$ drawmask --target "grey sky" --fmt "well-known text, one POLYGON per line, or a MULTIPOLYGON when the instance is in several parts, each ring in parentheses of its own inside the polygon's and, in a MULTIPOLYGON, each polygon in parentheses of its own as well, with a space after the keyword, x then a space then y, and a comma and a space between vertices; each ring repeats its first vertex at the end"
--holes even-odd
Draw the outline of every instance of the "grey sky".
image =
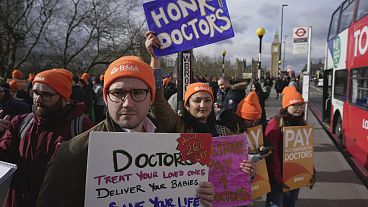
POLYGON ((248 63, 252 57, 258 59, 258 54, 259 40, 255 32, 258 27, 263 27, 267 30, 262 42, 262 66, 270 67, 271 46, 276 30, 280 35, 281 21, 281 4, 289 4, 284 9, 284 17, 283 36, 288 35, 285 46, 285 70, 288 64, 295 70, 298 71, 307 63, 307 55, 292 55, 292 28, 298 26, 312 26, 312 59, 324 58, 325 45, 331 14, 343 0, 227 0, 227 3, 235 34, 234 38, 210 45, 201 47, 194 50, 196 54, 204 54, 212 57, 217 56, 221 56, 221 52, 224 48, 227 52, 226 58, 234 62, 236 58, 246 58, 248 63))

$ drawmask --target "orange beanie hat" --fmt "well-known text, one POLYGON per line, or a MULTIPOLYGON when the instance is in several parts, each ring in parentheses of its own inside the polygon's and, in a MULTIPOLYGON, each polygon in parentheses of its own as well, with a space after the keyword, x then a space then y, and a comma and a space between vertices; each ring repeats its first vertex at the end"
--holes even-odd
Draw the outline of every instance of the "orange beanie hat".
POLYGON ((258 97, 256 93, 257 92, 250 92, 245 98, 241 100, 237 107, 236 114, 244 119, 255 121, 261 118, 262 109, 260 105, 258 97))
POLYGON ((290 88, 288 89, 285 88, 283 91, 282 104, 282 108, 284 109, 291 105, 298 103, 304 103, 304 100, 301 94, 297 91, 295 87, 294 87, 295 89, 290 88))
POLYGON ((192 95, 196 93, 201 91, 209 93, 211 96, 213 102, 214 100, 214 98, 212 89, 208 84, 200 82, 196 82, 198 83, 194 83, 187 86, 187 89, 185 93, 184 100, 184 106, 186 106, 189 99, 192 95))
POLYGON ((89 76, 89 74, 87 73, 83 73, 81 77, 81 79, 85 81, 86 82, 88 82, 89 76))
POLYGON ((294 86, 287 86, 283 89, 282 94, 283 96, 286 92, 287 93, 292 90, 297 91, 296 87, 294 86))
POLYGON ((9 87, 11 90, 14 89, 18 89, 19 87, 19 86, 16 80, 11 80, 9 83, 9 87))
POLYGON ((151 94, 151 101, 153 101, 155 97, 155 80, 152 67, 146 63, 140 58, 136 56, 124 56, 112 62, 106 70, 104 76, 104 97, 106 97, 106 92, 114 81, 121 78, 136 78, 142 80, 147 85, 150 90, 151 94))
POLYGON ((38 73, 33 80, 33 84, 37 82, 46 84, 56 91, 59 94, 66 100, 69 100, 72 90, 72 82, 73 82, 72 78, 72 74, 70 71, 63 69, 51 69, 38 73))
POLYGON ((13 69, 12 75, 12 79, 22 79, 23 78, 23 74, 20 70, 16 69, 14 71, 13 69))
POLYGON ((100 81, 104 81, 104 75, 100 75, 99 77, 100 81))
POLYGON ((35 74, 29 73, 28 77, 28 81, 32 82, 33 81, 35 76, 33 75, 35 74))

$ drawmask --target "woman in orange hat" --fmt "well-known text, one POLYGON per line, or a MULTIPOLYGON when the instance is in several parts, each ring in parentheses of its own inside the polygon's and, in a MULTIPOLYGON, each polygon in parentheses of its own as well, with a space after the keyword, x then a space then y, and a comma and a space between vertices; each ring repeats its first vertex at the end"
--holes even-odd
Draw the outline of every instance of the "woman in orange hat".
MULTIPOLYGON (((271 155, 266 158, 271 187, 271 192, 267 194, 266 206, 295 206, 298 199, 299 189, 290 190, 286 194, 282 191, 290 188, 283 182, 283 172, 282 167, 283 159, 283 134, 282 136, 283 127, 292 126, 301 126, 306 125, 306 121, 304 119, 304 111, 305 103, 301 94, 297 91, 295 87, 288 87, 283 90, 282 104, 282 108, 278 114, 268 122, 265 132, 266 141, 272 146, 276 147, 271 155)), ((311 181, 312 186, 314 181, 311 181)))
MULTIPOLYGON (((214 137, 229 135, 234 134, 227 128, 217 124, 215 114, 213 110, 214 99, 213 90, 208 84, 199 82, 188 85, 184 97, 184 106, 183 115, 179 116, 170 106, 164 97, 164 91, 162 85, 162 80, 158 77, 156 77, 156 94, 154 102, 151 107, 152 116, 158 121, 159 126, 162 126, 165 130, 165 132, 172 133, 209 133, 214 137)), ((154 57, 153 52, 153 46, 158 46, 159 42, 157 38, 151 31, 146 34, 146 47, 151 56, 151 66, 156 69, 160 68, 160 61, 158 57, 154 57)), ((242 161, 240 166, 244 172, 251 174, 255 173, 251 161, 242 161)))

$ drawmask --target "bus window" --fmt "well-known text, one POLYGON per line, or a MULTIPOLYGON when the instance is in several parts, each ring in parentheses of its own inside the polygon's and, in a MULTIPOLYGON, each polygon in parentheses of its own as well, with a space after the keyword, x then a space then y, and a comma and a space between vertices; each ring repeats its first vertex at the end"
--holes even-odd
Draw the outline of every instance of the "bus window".
POLYGON ((357 14, 355 19, 356 21, 360 19, 366 15, 367 15, 368 11, 368 1, 366 0, 360 0, 358 4, 357 14))
POLYGON ((339 32, 340 32, 346 29, 346 28, 350 26, 353 18, 354 8, 354 1, 351 1, 349 5, 347 5, 350 2, 346 1, 344 4, 343 8, 344 8, 341 15, 340 23, 340 27, 339 32), (346 3, 347 6, 345 6, 346 3))
POLYGON ((349 97, 349 101, 350 103, 366 110, 368 110, 368 68, 362 68, 358 69, 353 69, 351 72, 351 84, 349 97))
POLYGON ((337 33, 337 30, 339 21, 340 11, 340 7, 333 13, 330 24, 330 28, 328 38, 328 40, 332 39, 337 33))
POLYGON ((334 98, 339 99, 337 100, 345 101, 346 99, 347 85, 347 81, 348 73, 346 69, 342 70, 339 70, 335 71, 335 77, 334 94, 334 98))

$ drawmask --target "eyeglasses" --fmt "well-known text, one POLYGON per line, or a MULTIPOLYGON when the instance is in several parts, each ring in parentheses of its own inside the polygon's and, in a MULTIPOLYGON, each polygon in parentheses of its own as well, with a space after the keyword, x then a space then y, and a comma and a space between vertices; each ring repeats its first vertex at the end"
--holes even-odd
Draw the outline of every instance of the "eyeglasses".
POLYGON ((146 100, 148 92, 150 92, 150 89, 133 89, 129 91, 125 91, 120 89, 113 89, 107 91, 108 96, 111 101, 117 103, 124 101, 125 101, 128 93, 133 100, 133 101, 137 102, 141 102, 145 100, 146 100))
POLYGON ((54 93, 56 94, 45 92, 40 92, 36 90, 31 90, 30 92, 31 96, 35 99, 39 97, 41 97, 41 99, 45 101, 49 101, 51 100, 53 96, 58 95, 59 94, 54 93))
POLYGON ((305 107, 305 103, 297 103, 299 104, 290 105, 296 108, 304 108, 305 107))

